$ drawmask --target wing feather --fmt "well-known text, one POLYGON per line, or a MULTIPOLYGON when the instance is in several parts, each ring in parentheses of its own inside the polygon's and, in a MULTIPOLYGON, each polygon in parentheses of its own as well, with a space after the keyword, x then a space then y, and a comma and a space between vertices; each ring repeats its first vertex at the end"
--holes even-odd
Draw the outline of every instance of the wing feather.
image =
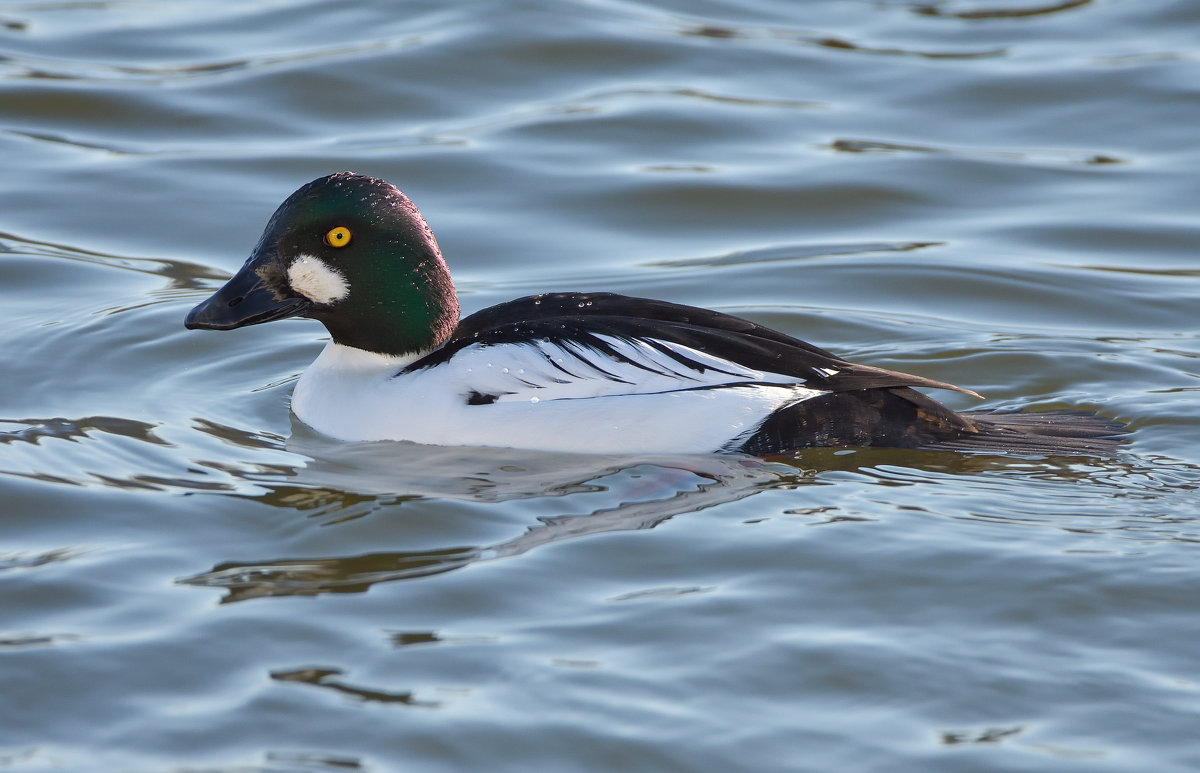
POLYGON ((948 383, 906 373, 849 362, 811 344, 738 317, 709 310, 666 302, 605 293, 559 293, 530 296, 491 307, 464 319, 446 345, 406 367, 408 372, 434 367, 468 352, 490 347, 535 345, 540 354, 570 385, 595 377, 574 371, 578 364, 618 384, 634 386, 648 375, 684 383, 693 374, 699 374, 699 385, 716 385, 723 377, 729 383, 748 381, 791 383, 815 390, 837 392, 900 387, 919 387, 952 390, 980 398, 977 393, 948 383))
POLYGON ((540 401, 632 395, 658 394, 693 390, 759 386, 798 386, 795 378, 736 366, 680 345, 651 340, 621 338, 599 335, 584 341, 570 339, 533 341, 521 343, 475 344, 460 348, 450 360, 459 376, 465 399, 478 401, 481 395, 489 397, 491 402, 540 401), (684 367, 683 362, 693 363, 691 367, 684 367))

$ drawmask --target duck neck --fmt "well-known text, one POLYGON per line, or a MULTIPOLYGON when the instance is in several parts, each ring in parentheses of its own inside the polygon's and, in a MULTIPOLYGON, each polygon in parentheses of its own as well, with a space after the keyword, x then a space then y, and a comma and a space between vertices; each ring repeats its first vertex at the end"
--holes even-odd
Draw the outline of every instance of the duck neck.
POLYGON ((310 372, 372 374, 382 372, 393 373, 400 370, 423 355, 424 351, 405 355, 394 355, 365 350, 342 344, 330 340, 302 377, 310 372))
POLYGON ((407 270, 394 272, 379 281, 355 282, 347 304, 334 315, 319 317, 335 342, 344 347, 391 357, 407 357, 436 348, 450 337, 458 323, 459 305, 449 272, 437 248, 418 256, 406 258, 407 270))

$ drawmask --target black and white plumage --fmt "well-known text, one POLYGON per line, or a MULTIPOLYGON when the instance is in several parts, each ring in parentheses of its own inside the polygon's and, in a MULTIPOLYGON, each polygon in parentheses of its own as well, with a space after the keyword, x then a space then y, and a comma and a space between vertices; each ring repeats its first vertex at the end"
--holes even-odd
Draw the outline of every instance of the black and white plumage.
MULTIPOLYGON (((733 451, 764 455, 813 446, 933 447, 953 441, 1005 442, 1004 450, 1044 450, 1047 437, 1028 448, 1016 441, 1028 434, 1005 429, 996 422, 954 412, 911 388, 920 387, 966 390, 926 378, 848 362, 814 346, 735 316, 666 302, 604 293, 562 293, 532 296, 491 307, 464 319, 442 347, 406 362, 380 357, 376 376, 348 382, 340 372, 344 354, 333 343, 298 383, 292 406, 303 420, 326 434, 351 439, 404 439, 423 443, 521 447, 563 451, 663 453, 733 451), (331 378, 322 359, 330 357, 331 378)), ((1108 422, 1099 422, 1080 438, 1056 437, 1053 443, 1086 452, 1093 434, 1113 432, 1108 422)))
POLYGON ((188 315, 188 327, 224 330, 295 315, 321 320, 333 339, 300 378, 291 405, 298 418, 322 433, 344 440, 407 440, 425 444, 494 446, 591 453, 783 453, 810 446, 880 446, 1032 453, 1107 453, 1116 448, 1118 426, 1097 417, 1073 413, 997 415, 955 412, 917 391, 916 387, 974 392, 919 376, 852 363, 805 342, 732 315, 667 302, 603 293, 560 293, 531 296, 490 307, 459 321, 457 298, 434 237, 418 211, 394 186, 374 178, 345 173, 318 179, 293 194, 272 217, 252 256, 233 279, 188 315))

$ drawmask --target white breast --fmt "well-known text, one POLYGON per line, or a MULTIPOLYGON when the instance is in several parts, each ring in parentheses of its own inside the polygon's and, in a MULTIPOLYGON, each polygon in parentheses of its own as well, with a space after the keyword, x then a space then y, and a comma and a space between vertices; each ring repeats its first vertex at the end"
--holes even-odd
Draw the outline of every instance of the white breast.
POLYGON ((301 420, 324 434, 344 440, 407 440, 423 444, 497 446, 568 452, 609 453, 707 453, 731 447, 750 436, 774 410, 824 393, 804 386, 793 377, 750 369, 680 345, 600 337, 616 358, 571 341, 467 346, 439 365, 397 375, 412 360, 378 355, 330 343, 297 383, 291 407, 301 420))

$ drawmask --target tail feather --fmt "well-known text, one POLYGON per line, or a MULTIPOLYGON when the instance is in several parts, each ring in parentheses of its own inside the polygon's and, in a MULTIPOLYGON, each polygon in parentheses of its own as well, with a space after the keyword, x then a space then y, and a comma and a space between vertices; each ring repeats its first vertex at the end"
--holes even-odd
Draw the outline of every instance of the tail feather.
POLYGON ((1113 455, 1129 440, 1128 431, 1123 424, 1091 413, 1074 411, 1057 411, 1018 413, 968 411, 960 413, 975 426, 978 432, 928 445, 929 449, 997 453, 1052 455, 1113 455))

